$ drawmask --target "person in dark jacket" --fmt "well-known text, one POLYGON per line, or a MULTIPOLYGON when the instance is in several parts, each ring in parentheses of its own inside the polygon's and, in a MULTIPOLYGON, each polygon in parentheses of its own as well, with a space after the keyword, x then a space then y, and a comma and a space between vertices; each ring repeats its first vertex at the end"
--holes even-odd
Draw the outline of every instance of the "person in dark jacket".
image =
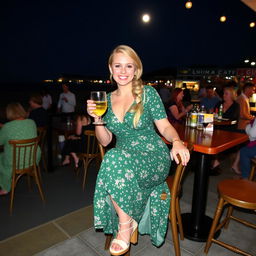
POLYGON ((43 100, 42 102, 42 96, 39 94, 33 94, 30 98, 29 102, 30 106, 30 108, 28 118, 34 120, 38 128, 39 127, 44 127, 48 125, 48 115, 47 111, 42 107, 43 100))

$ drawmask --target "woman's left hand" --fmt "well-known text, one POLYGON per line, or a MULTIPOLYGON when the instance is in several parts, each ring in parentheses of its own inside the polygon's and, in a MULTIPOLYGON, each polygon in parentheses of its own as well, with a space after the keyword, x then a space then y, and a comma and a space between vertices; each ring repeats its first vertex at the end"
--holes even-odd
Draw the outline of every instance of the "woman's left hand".
POLYGON ((183 145, 182 141, 175 141, 174 143, 173 141, 173 146, 170 155, 171 153, 171 156, 175 161, 178 165, 179 163, 179 161, 177 155, 180 155, 182 164, 186 166, 189 161, 190 157, 190 154, 188 149, 183 145))

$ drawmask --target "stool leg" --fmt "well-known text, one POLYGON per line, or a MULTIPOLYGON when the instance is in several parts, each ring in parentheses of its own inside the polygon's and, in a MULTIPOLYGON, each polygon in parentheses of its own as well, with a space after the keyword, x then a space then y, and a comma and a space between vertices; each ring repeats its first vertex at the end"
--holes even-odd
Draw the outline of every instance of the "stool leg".
MULTIPOLYGON (((177 217, 175 209, 173 209, 172 211, 171 209, 170 217, 171 227, 173 243, 174 244, 175 256, 180 256, 180 247, 178 234, 177 221, 177 217)), ((174 197, 172 200, 176 200, 174 197)), ((175 203, 176 205, 176 202, 175 203)))
POLYGON ((226 218, 225 222, 226 221, 224 228, 227 229, 230 221, 230 216, 231 216, 233 211, 233 207, 230 205, 228 208, 228 209, 227 213, 226 218))
POLYGON ((210 231, 207 241, 204 251, 207 254, 212 243, 212 240, 216 231, 216 228, 218 224, 219 220, 221 216, 222 211, 224 203, 224 199, 221 197, 220 197, 216 210, 215 214, 210 231))
POLYGON ((255 169, 256 165, 254 163, 253 166, 252 166, 249 178, 249 180, 253 181, 252 180, 254 179, 255 173, 255 169))
POLYGON ((180 235, 180 239, 183 240, 184 240, 183 223, 182 225, 181 213, 180 209, 179 198, 177 198, 176 201, 176 211, 178 226, 180 235))
POLYGON ((106 234, 108 235, 104 235, 106 236, 105 245, 104 249, 107 250, 109 250, 111 241, 113 236, 112 234, 106 234))
POLYGON ((128 252, 125 253, 124 256, 130 256, 130 250, 129 248, 128 252))

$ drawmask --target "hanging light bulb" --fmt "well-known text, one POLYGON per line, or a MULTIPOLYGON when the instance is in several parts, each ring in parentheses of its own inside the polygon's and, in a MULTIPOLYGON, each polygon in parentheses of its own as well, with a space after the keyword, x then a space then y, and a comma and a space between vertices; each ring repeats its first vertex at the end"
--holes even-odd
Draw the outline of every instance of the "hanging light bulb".
POLYGON ((255 22, 252 22, 248 25, 252 28, 255 27, 255 22))
POLYGON ((189 0, 188 0, 185 5, 185 6, 187 9, 191 9, 192 7, 192 2, 189 0))
POLYGON ((225 15, 224 15, 220 17, 220 22, 226 22, 226 18, 227 19, 225 15))

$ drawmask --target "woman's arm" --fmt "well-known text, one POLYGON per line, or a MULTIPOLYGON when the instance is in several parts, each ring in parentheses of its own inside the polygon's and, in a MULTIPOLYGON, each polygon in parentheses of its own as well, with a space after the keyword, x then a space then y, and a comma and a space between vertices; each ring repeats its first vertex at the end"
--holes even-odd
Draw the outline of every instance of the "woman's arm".
POLYGON ((160 134, 168 141, 172 142, 173 146, 171 153, 174 159, 177 164, 179 163, 179 161, 177 157, 178 153, 181 157, 181 160, 183 165, 187 165, 188 162, 190 158, 190 155, 188 149, 184 146, 182 141, 181 141, 177 132, 174 128, 166 118, 159 120, 155 120, 155 124, 160 134))
POLYGON ((250 120, 254 119, 254 116, 251 115, 248 109, 247 103, 244 99, 243 101, 240 101, 240 118, 248 120, 250 120))
MULTIPOLYGON (((103 125, 95 125, 95 128, 96 136, 101 145, 106 146, 112 141, 112 133, 103 125)), ((91 100, 87 100, 87 111, 89 115, 93 117, 96 122, 99 120, 99 117, 95 116, 92 111, 95 109, 96 109, 96 104, 91 100)))
POLYGON ((82 132, 82 121, 80 117, 78 117, 76 121, 76 135, 79 135, 80 136, 82 132))
POLYGON ((179 112, 178 107, 175 105, 173 105, 169 107, 169 110, 172 114, 176 120, 180 120, 183 116, 185 116, 187 112, 186 112, 185 108, 182 112, 179 112))

